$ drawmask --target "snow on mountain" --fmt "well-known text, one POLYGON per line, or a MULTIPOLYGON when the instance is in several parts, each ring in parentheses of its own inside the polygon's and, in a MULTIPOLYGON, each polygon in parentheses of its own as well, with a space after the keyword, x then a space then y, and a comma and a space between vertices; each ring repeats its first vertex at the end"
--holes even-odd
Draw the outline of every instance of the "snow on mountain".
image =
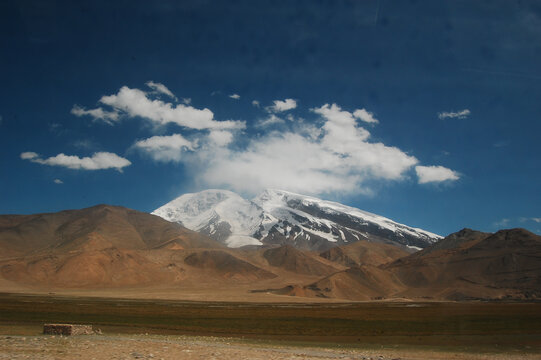
POLYGON ((252 236, 260 227, 262 210, 254 203, 244 199, 235 193, 225 190, 216 190, 212 189, 195 193, 185 194, 157 209, 152 213, 169 221, 179 223, 192 230, 198 231, 225 243, 230 247, 238 247, 246 245, 262 245, 260 241, 252 236))
POLYGON ((331 247, 361 240, 384 242, 398 244, 410 248, 423 248, 440 239, 440 236, 421 229, 413 228, 393 221, 387 218, 338 203, 280 190, 267 189, 250 201, 232 192, 223 190, 208 190, 193 194, 185 194, 158 209, 152 213, 171 221, 178 222, 193 230, 199 231, 232 247, 239 247, 245 245, 278 244, 289 244, 299 248, 317 250, 323 250, 331 247))

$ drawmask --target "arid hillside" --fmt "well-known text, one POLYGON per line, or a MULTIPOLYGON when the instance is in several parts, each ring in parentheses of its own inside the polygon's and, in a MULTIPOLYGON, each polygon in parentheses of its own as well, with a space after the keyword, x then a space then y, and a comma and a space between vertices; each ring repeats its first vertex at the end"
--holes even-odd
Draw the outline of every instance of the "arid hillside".
POLYGON ((404 299, 460 300, 481 299, 509 299, 532 300, 541 298, 541 237, 522 229, 502 230, 494 234, 465 229, 449 236, 423 250, 410 254, 400 247, 378 242, 362 241, 334 247, 322 252, 301 250, 289 245, 249 246, 233 249, 203 235, 153 215, 115 206, 100 205, 89 208, 48 214, 0 216, 0 291, 14 290, 33 292, 92 292, 107 291, 109 295, 120 294, 195 299, 252 299, 256 301, 358 301, 404 299))

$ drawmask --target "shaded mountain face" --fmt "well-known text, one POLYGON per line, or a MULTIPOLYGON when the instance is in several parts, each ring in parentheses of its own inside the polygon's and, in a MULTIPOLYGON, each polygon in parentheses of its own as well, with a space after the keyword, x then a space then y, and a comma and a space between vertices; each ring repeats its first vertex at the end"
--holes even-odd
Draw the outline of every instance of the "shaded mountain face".
POLYGON ((320 253, 320 257, 350 267, 355 267, 365 265, 379 266, 409 255, 409 252, 406 251, 399 247, 387 244, 364 241, 360 241, 346 245, 334 247, 320 253))
POLYGON ((231 247, 268 244, 277 245, 290 245, 300 249, 321 251, 337 246, 364 240, 387 243, 416 249, 423 248, 439 240, 441 236, 422 230, 403 225, 381 216, 337 203, 279 190, 266 190, 252 200, 246 200, 233 192, 222 190, 207 190, 197 193, 184 195, 157 209, 153 213, 167 220, 181 224, 193 230, 198 231, 231 247))
POLYGON ((246 261, 236 257, 229 253, 219 250, 193 252, 184 259, 185 264, 201 269, 214 272, 225 278, 230 278, 254 280, 267 279, 275 278, 276 275, 268 271, 262 269, 246 261))
POLYGON ((316 258, 312 257, 297 249, 289 245, 285 245, 277 248, 272 248, 264 251, 263 256, 271 266, 283 268, 284 269, 299 274, 324 276, 337 271, 335 268, 323 263, 316 258))
POLYGON ((467 248, 484 239, 493 234, 490 233, 486 233, 465 228, 457 232, 449 235, 443 239, 417 253, 416 256, 424 256, 435 251, 442 250, 446 250, 462 248, 467 248))
POLYGON ((309 284, 296 284, 273 290, 274 293, 283 295, 356 300, 374 300, 395 298, 447 300, 500 299, 536 300, 541 298, 541 237, 523 229, 502 230, 493 234, 464 229, 423 250, 388 263, 370 263, 356 259, 367 259, 362 253, 381 254, 381 249, 375 249, 373 243, 368 243, 370 249, 364 249, 356 243, 322 252, 321 256, 348 266, 346 270, 338 271, 309 284))
POLYGON ((523 229, 501 230, 494 234, 475 232, 467 229, 449 236, 442 241, 443 245, 436 244, 429 248, 396 261, 383 267, 399 279, 408 289, 403 293, 407 296, 429 296, 454 300, 474 298, 541 298, 541 237, 523 229))

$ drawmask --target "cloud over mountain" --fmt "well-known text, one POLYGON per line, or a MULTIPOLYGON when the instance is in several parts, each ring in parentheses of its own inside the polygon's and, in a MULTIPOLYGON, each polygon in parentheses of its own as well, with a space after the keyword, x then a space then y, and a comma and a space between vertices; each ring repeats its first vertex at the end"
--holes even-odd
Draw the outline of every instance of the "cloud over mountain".
POLYGON ((375 142, 369 142, 370 133, 365 129, 357 125, 354 115, 335 104, 325 105, 311 110, 321 116, 324 125, 318 128, 311 125, 303 125, 295 130, 282 132, 273 132, 250 141, 247 147, 241 150, 222 152, 218 154, 207 154, 206 168, 201 175, 202 179, 211 186, 225 186, 241 192, 256 192, 263 188, 284 188, 294 191, 301 191, 317 194, 327 192, 371 192, 364 182, 374 179, 400 180, 411 167, 418 163, 417 159, 396 148, 375 142))
MULTIPOLYGON (((192 179, 201 186, 228 188, 246 194, 254 194, 265 188, 278 188, 310 194, 337 193, 372 193, 371 181, 401 181, 410 177, 414 167, 419 183, 436 182, 459 179, 459 174, 442 166, 421 166, 417 158, 394 146, 372 140, 370 131, 365 128, 367 124, 374 126, 379 123, 372 112, 362 108, 349 111, 334 103, 304 110, 306 118, 289 114, 284 121, 278 114, 297 108, 297 99, 274 100, 273 105, 259 109, 263 117, 246 121, 216 120, 213 111, 207 108, 200 109, 185 103, 172 103, 159 98, 160 94, 176 100, 176 96, 163 84, 150 81, 145 84, 151 88, 151 92, 124 86, 115 94, 102 96, 99 101, 103 106, 89 110, 76 105, 71 112, 77 116, 88 116, 114 125, 123 120, 141 118, 153 125, 153 132, 159 130, 160 134, 136 140, 131 147, 148 156, 151 160, 162 163, 182 163, 192 179), (177 129, 171 129, 168 124, 177 125, 177 129)), ((87 169, 114 167, 119 169, 131 163, 127 160, 110 153, 97 153, 91 158, 80 158, 61 154, 45 160, 35 153, 23 153, 20 157, 37 163, 87 169)))
POLYGON ((174 134, 167 136, 155 136, 142 140, 137 141, 134 145, 134 148, 144 151, 151 156, 154 160, 159 161, 166 162, 170 161, 177 162, 181 160, 183 151, 193 151, 194 144, 179 134, 174 134))

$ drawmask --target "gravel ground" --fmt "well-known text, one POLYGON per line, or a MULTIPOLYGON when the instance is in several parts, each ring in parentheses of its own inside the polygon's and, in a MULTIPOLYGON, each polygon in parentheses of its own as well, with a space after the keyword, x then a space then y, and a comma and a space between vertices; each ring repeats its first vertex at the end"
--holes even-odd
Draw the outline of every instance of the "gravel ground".
POLYGON ((115 359, 217 359, 251 359, 255 360, 294 359, 369 359, 373 360, 440 359, 541 359, 540 354, 480 354, 437 352, 426 350, 399 350, 327 349, 315 347, 301 347, 261 344, 236 339, 204 337, 142 335, 103 335, 81 336, 5 336, 0 336, 0 359, 86 359, 90 360, 115 359))

